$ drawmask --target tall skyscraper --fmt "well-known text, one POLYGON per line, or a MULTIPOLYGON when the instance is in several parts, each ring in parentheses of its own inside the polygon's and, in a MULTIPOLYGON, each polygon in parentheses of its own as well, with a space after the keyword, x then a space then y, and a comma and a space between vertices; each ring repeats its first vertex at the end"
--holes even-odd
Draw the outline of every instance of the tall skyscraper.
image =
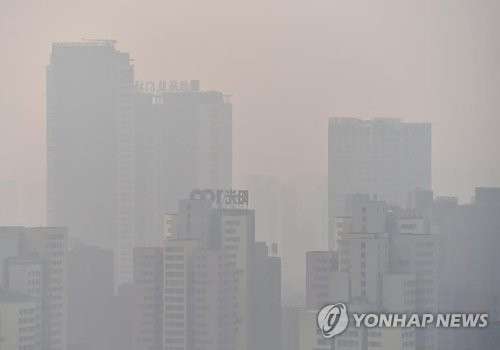
POLYGON ((334 218, 345 214, 345 202, 347 194, 364 193, 375 196, 389 205, 395 204, 404 207, 407 203, 409 193, 418 188, 426 190, 431 190, 431 125, 426 123, 406 123, 398 119, 378 119, 364 120, 352 118, 332 118, 329 122, 328 168, 329 174, 328 186, 329 202, 329 232, 331 238, 334 227, 334 218))
POLYGON ((136 128, 136 158, 137 242, 139 246, 161 244, 163 230, 162 226, 164 213, 176 213, 179 201, 195 188, 208 189, 230 189, 232 182, 232 107, 229 97, 218 91, 199 91, 199 81, 183 82, 172 81, 167 87, 166 82, 142 85, 137 83, 135 100, 136 128))
POLYGON ((134 110, 133 102, 134 69, 130 62, 129 54, 116 50, 114 41, 98 40, 80 42, 54 43, 47 71, 47 175, 48 223, 52 226, 67 226, 71 236, 79 238, 85 243, 115 250, 116 284, 132 280, 132 253, 134 238, 134 110))
MULTIPOLYGON (((171 222, 166 224, 170 231, 165 241, 164 262, 164 349, 204 350, 221 349, 246 350, 256 348, 279 348, 280 340, 280 293, 281 287, 280 258, 268 255, 268 249, 264 243, 255 244, 255 226, 254 211, 232 205, 216 204, 204 198, 193 198, 180 201, 179 213, 175 217, 175 226, 171 222), (259 299, 259 306, 254 302, 259 299)), ((247 192, 230 190, 220 194, 230 199, 243 195, 247 192)), ((174 217, 169 214, 169 221, 174 217)))

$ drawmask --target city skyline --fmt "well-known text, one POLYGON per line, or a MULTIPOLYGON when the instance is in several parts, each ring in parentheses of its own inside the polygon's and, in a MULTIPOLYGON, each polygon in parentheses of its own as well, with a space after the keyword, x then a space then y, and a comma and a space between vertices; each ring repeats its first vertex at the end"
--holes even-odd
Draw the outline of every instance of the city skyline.
POLYGON ((499 110, 500 2, 487 0, 479 6, 467 0, 360 3, 346 0, 322 1, 276 0, 235 3, 229 0, 200 1, 75 0, 24 1, 0 3, 0 40, 5 48, 0 56, 0 166, 0 350, 497 350, 500 343, 500 213, 499 110))
POLYGON ((321 129, 330 116, 366 117, 400 117, 413 122, 431 122, 434 126, 434 183, 436 192, 445 195, 457 194, 463 203, 469 200, 475 184, 498 185, 499 168, 487 160, 493 159, 496 146, 495 130, 498 130, 493 91, 497 90, 497 76, 493 65, 499 53, 493 36, 499 4, 489 2, 479 9, 465 2, 400 4, 393 9, 373 4, 361 9, 343 2, 304 7, 293 5, 278 8, 258 2, 240 7, 226 6, 224 1, 218 1, 211 7, 197 8, 193 3, 177 4, 174 8, 154 2, 154 12, 149 9, 133 9, 133 2, 120 2, 124 10, 120 19, 108 26, 106 11, 116 8, 117 2, 71 6, 61 1, 49 1, 25 10, 22 4, 9 3, 0 15, 7 29, 0 33, 5 48, 0 69, 7 82, 1 89, 0 116, 7 127, 0 131, 0 157, 6 169, 2 176, 3 181, 16 181, 32 202, 43 203, 45 175, 44 69, 52 42, 78 40, 82 38, 117 38, 121 50, 131 52, 139 69, 137 79, 200 79, 206 86, 233 94, 238 105, 234 128, 236 153, 240 155, 233 165, 236 181, 251 173, 270 174, 284 179, 307 169, 326 175, 325 167, 327 134, 321 129), (283 133, 283 124, 287 130, 303 134, 306 141, 299 145, 305 149, 292 157, 287 150, 298 148, 295 138, 283 137, 276 145, 274 136, 283 133), (312 54, 319 52, 319 62, 309 69, 296 69, 304 58, 298 49, 303 46, 312 54), (162 39, 162 25, 171 30, 190 24, 196 31, 183 31, 182 36, 162 39), (309 20, 317 18, 317 25, 295 28, 293 19, 309 20), (248 54, 256 63, 244 71, 237 69, 248 54), (132 24, 137 11, 150 20, 140 26, 132 24), (476 21, 474 30, 469 30, 467 13, 473 13, 482 21, 476 21), (239 34, 252 48, 247 50, 232 39, 239 34), (262 22, 254 36, 249 33, 248 28, 255 21, 262 22), (253 143, 250 135, 260 130, 262 137, 260 144, 253 143), (23 69, 14 73, 8 68, 22 62, 23 69), (11 149, 26 150, 20 158, 12 155, 11 149), (216 74, 220 66, 225 66, 229 74, 216 74), (13 91, 31 96, 28 103, 13 91), (311 89, 315 92, 300 98, 293 98, 311 89), (331 38, 332 48, 326 48, 321 44, 331 38), (275 20, 278 10, 289 16, 275 20), (297 45, 290 44, 290 37, 299 36, 297 45), (205 51, 207 59, 200 62, 196 58, 205 51), (471 153, 463 152, 467 144, 474 148, 471 153), (235 33, 224 35, 223 25, 235 33), (378 49, 376 44, 382 38, 388 39, 378 49), (272 46, 273 39, 283 41, 280 45, 272 46), (14 25, 18 19, 25 22, 24 26, 14 25), (91 17, 94 21, 90 27, 85 19, 91 17), (266 153, 266 157, 257 157, 255 152, 266 153), (274 83, 264 85, 266 76, 274 83), (405 32, 415 40, 406 41, 405 32), (287 56, 291 63, 281 65, 287 56), (467 157, 465 163, 457 155, 467 157), (201 12, 214 16, 202 17, 201 12))

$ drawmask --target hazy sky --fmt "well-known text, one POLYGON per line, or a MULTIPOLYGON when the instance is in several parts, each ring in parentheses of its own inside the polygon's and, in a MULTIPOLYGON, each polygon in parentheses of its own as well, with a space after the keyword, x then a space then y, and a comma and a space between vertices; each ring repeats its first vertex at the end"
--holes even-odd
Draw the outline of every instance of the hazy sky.
POLYGON ((97 0, 78 1, 0 0, 0 179, 16 179, 22 184, 37 183, 41 186, 45 180, 45 70, 53 41, 70 41, 85 38, 114 38, 118 40, 117 49, 129 52, 134 60, 137 79, 200 79, 204 89, 216 89, 234 95, 234 164, 236 177, 249 173, 271 173, 284 179, 299 172, 325 173, 327 166, 327 119, 334 116, 375 117, 401 117, 407 121, 433 122, 433 181, 435 191, 440 194, 457 194, 467 200, 474 185, 500 185, 500 69, 500 1, 474 0, 356 1, 314 0, 180 1, 158 0, 153 1, 97 0))

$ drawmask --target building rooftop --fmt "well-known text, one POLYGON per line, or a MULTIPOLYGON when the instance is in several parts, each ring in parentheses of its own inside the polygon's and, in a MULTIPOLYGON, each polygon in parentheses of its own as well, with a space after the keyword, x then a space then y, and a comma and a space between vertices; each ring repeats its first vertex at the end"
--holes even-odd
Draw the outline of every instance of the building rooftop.
POLYGON ((53 47, 114 47, 114 46, 117 42, 117 40, 107 39, 83 39, 82 41, 70 42, 56 42, 52 43, 53 47))

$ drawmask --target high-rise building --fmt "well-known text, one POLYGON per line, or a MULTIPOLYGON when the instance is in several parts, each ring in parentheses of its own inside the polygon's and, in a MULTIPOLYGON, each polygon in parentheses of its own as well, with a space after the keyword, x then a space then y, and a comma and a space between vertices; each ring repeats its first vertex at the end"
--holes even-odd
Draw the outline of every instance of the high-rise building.
MULTIPOLYGON (((338 277, 334 283, 331 279, 331 293, 342 297, 333 298, 332 302, 348 302, 350 307, 360 311, 406 313, 438 313, 438 269, 439 263, 438 258, 439 238, 431 229, 428 218, 422 215, 422 211, 415 208, 405 210, 397 207, 388 208, 383 201, 372 199, 367 195, 357 194, 349 197, 346 208, 347 216, 343 217, 344 221, 348 218, 349 224, 339 238, 339 274, 333 273, 333 277, 338 277)), ((426 349, 431 350, 438 348, 438 335, 435 328, 429 326, 425 328, 413 329, 383 329, 375 331, 351 328, 335 339, 335 349, 362 349, 364 344, 368 344, 368 348, 426 349)))
POLYGON ((42 299, 41 303, 42 311, 42 320, 41 324, 42 328, 42 350, 49 350, 64 349, 67 345, 67 329, 68 325, 67 321, 68 309, 68 265, 67 232, 65 228, 50 227, 46 228, 27 228, 22 237, 21 244, 21 257, 28 257, 41 260, 43 272, 42 277, 42 299))
POLYGON ((112 312, 110 312, 111 322, 107 325, 106 330, 111 335, 110 344, 106 349, 121 350, 137 350, 135 339, 137 333, 139 316, 141 312, 139 309, 141 292, 135 285, 127 283, 119 286, 117 293, 113 298, 111 305, 112 312))
POLYGON ((68 281, 68 268, 67 233, 65 228, 51 227, 30 228, 20 227, 0 227, 0 266, 3 272, 2 281, 2 287, 32 298, 34 311, 33 318, 34 338, 38 337, 37 333, 41 333, 41 350, 56 350, 67 349, 67 325, 68 303, 67 299, 68 281), (38 326, 38 310, 40 310, 40 326, 38 326))
POLYGON ((222 248, 229 253, 231 263, 235 270, 236 280, 236 321, 237 329, 236 350, 248 350, 253 349, 252 342, 253 331, 252 326, 254 298, 253 289, 254 277, 255 219, 253 210, 243 209, 222 209, 220 227, 220 233, 222 237, 222 248))
MULTIPOLYGON (((445 264, 442 278, 446 280, 449 293, 447 305, 448 309, 471 313, 488 312, 489 316, 489 322, 495 327, 500 319, 500 281, 498 277, 498 271, 500 267, 500 257, 496 248, 500 245, 500 188, 490 187, 480 187, 475 189, 475 194, 471 203, 459 205, 455 202, 451 206, 454 211, 452 223, 444 225, 451 228, 446 238, 445 264)), ((468 350, 481 348, 490 349, 485 343, 487 335, 479 329, 454 329, 446 332, 442 329, 441 336, 449 337, 451 341, 446 349, 468 350)))
MULTIPOLYGON (((166 225, 169 232, 165 241, 164 308, 164 348, 192 349, 193 345, 197 349, 252 349, 256 332, 262 336, 261 341, 271 344, 280 344, 280 320, 276 319, 274 338, 268 336, 269 329, 259 333, 256 326, 257 322, 274 310, 276 318, 280 313, 280 289, 281 282, 279 258, 267 254, 267 247, 259 245, 259 263, 256 262, 255 230, 254 211, 215 203, 207 199, 190 196, 193 198, 180 201, 179 213, 174 216, 169 213, 166 225), (260 295, 263 303, 260 309, 254 303, 255 295, 260 295), (259 290, 257 286, 262 287, 261 280, 266 281, 265 288, 259 290)), ((228 197, 233 192, 228 190, 228 197)))
POLYGON ((188 350, 193 348, 194 339, 194 298, 195 272, 195 258, 200 249, 200 243, 195 240, 169 240, 165 242, 164 259, 164 312, 163 323, 164 327, 163 336, 163 350, 188 350))
POLYGON ((236 278, 229 254, 222 250, 205 249, 197 253, 195 259, 194 299, 194 322, 192 332, 194 339, 194 350, 234 350, 236 345, 236 336, 237 332, 235 308, 236 306, 236 278))
POLYGON ((418 188, 427 190, 431 189, 431 125, 424 123, 406 123, 398 119, 380 119, 363 120, 352 118, 332 118, 329 122, 328 168, 329 174, 328 186, 329 226, 330 235, 334 229, 333 218, 344 215, 346 196, 358 193, 365 193, 384 201, 389 205, 406 206, 409 193, 418 188))
POLYGON ((314 251, 306 253, 306 307, 310 310, 319 310, 325 305, 331 302, 331 288, 332 274, 338 270, 338 256, 336 252, 332 251, 314 251))
MULTIPOLYGON (((225 349, 229 350, 266 349, 279 349, 281 342, 281 259, 276 256, 277 249, 275 244, 269 247, 263 242, 255 243, 255 215, 253 210, 246 208, 248 192, 232 190, 192 191, 189 199, 180 200, 178 214, 167 214, 165 218, 163 305, 163 349, 204 350, 225 349)), ((147 262, 136 262, 146 268, 147 262)))
MULTIPOLYGON (((341 243, 348 241, 352 244, 357 239, 359 244, 353 245, 342 244, 341 249, 353 249, 352 254, 348 253, 343 255, 344 259, 357 260, 356 257, 361 256, 360 262, 361 270, 355 268, 349 271, 349 266, 340 266, 348 272, 353 287, 349 303, 349 310, 359 312, 374 311, 403 314, 411 314, 417 311, 415 299, 416 295, 416 274, 413 270, 407 273, 390 271, 391 266, 388 265, 387 254, 392 254, 396 252, 388 250, 387 243, 382 236, 363 234, 349 234, 342 238, 341 243), (373 254, 377 245, 383 248, 380 254, 373 254)), ((400 349, 404 350, 427 349, 434 349, 431 344, 417 343, 417 330, 413 328, 382 328, 370 329, 353 327, 352 322, 345 332, 334 339, 335 350, 372 349, 400 349)), ((428 329, 420 333, 429 337, 428 329)), ((421 296, 427 295, 423 291, 421 296)))
POLYGON ((365 303, 376 305, 380 305, 382 298, 382 278, 384 274, 389 272, 389 254, 388 250, 389 242, 387 235, 381 234, 361 234, 353 233, 343 235, 340 247, 339 268, 341 272, 349 273, 350 277, 350 284, 349 288, 351 298, 356 298, 363 299, 365 303))
POLYGON ((80 350, 105 350, 111 347, 109 326, 113 321, 111 304, 114 292, 113 277, 113 251, 78 243, 69 251, 68 302, 68 331, 69 345, 80 350))
POLYGON ((14 257, 5 258, 5 269, 4 271, 6 279, 4 286, 7 290, 23 294, 23 295, 31 297, 35 305, 35 341, 33 349, 37 350, 41 349, 42 331, 42 327, 41 323, 42 319, 42 284, 43 268, 42 261, 37 258, 33 259, 14 257))
POLYGON ((136 247, 134 250, 134 267, 133 284, 137 287, 139 310, 136 333, 134 336, 134 348, 138 350, 162 350, 163 342, 163 319, 164 315, 163 300, 164 276, 164 252, 162 247, 136 247))
POLYGON ((254 278, 252 291, 254 303, 252 317, 252 345, 254 349, 268 350, 281 349, 281 258, 272 255, 272 246, 268 247, 264 242, 256 242, 254 250, 254 278))
POLYGON ((281 333, 282 339, 281 343, 282 345, 281 350, 299 350, 299 343, 300 337, 299 333, 300 325, 300 315, 301 311, 305 311, 302 308, 298 307, 283 306, 281 316, 282 314, 282 319, 281 323, 282 329, 281 333))
POLYGON ((38 342, 36 322, 36 304, 35 300, 27 295, 0 288, 0 349, 40 349, 38 342))
POLYGON ((220 220, 220 211, 213 210, 211 201, 202 199, 184 199, 179 202, 179 212, 176 218, 176 230, 177 228, 176 238, 184 240, 196 240, 200 242, 203 248, 221 249, 222 245, 218 227, 220 220))
POLYGON ((111 40, 97 40, 80 42, 54 43, 47 71, 47 212, 49 226, 67 226, 70 234, 81 239, 84 243, 115 250, 116 285, 132 280, 132 252, 134 240, 134 107, 133 102, 134 70, 128 53, 118 51, 111 40))
POLYGON ((168 86, 161 82, 153 88, 138 83, 136 88, 135 103, 136 125, 136 174, 137 202, 136 211, 137 242, 140 246, 161 244, 163 230, 162 226, 164 214, 177 212, 178 202, 195 188, 208 189, 230 189, 232 182, 232 107, 229 97, 218 91, 199 91, 199 81, 172 83, 168 86))
MULTIPOLYGON (((397 273, 414 274, 414 291, 415 289, 414 311, 421 313, 438 313, 437 245, 437 236, 424 231, 408 233, 401 233, 393 235, 391 243, 391 270, 397 273)), ((425 349, 434 350, 438 349, 438 337, 435 327, 429 326, 423 329, 416 329, 415 336, 416 349, 425 349)), ((389 295, 394 299, 393 291, 389 291, 389 295)), ((414 223, 408 223, 402 225, 414 225, 414 223)))

